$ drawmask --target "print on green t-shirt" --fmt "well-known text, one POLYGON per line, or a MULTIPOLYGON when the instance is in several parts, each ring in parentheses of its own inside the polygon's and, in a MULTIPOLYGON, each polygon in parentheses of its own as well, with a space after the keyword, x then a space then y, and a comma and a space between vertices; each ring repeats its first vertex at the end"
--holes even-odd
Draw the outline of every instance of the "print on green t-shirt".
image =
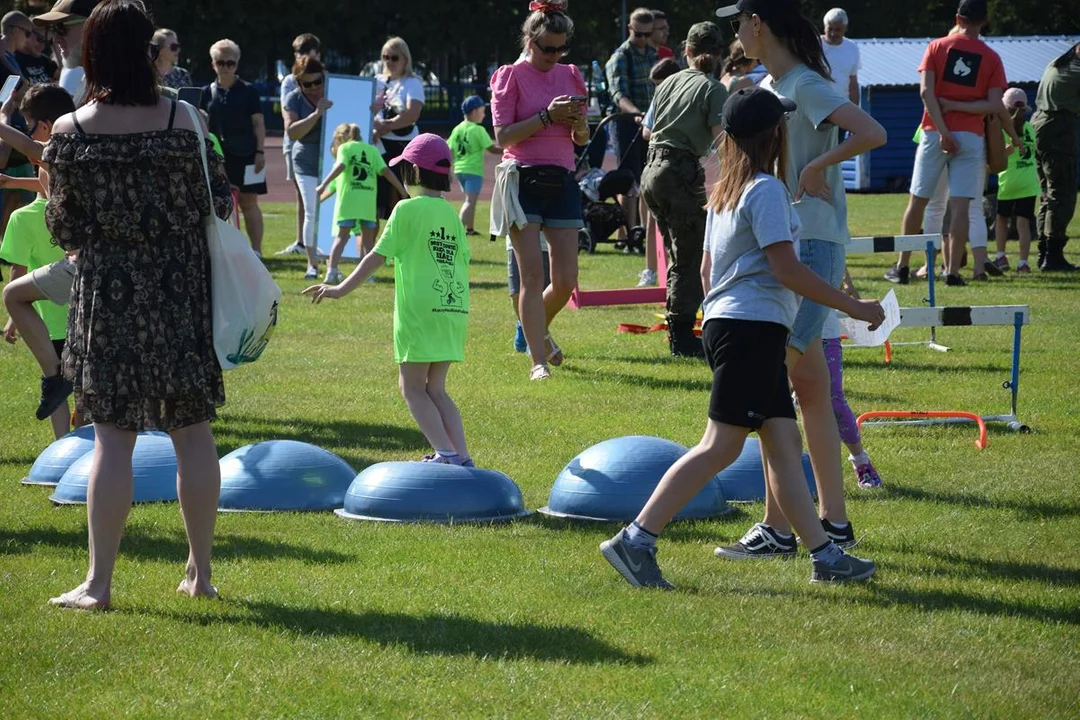
POLYGON ((337 200, 335 217, 338 222, 345 220, 360 221, 375 221, 377 217, 377 179, 386 166, 381 154, 372 145, 359 141, 350 141, 338 147, 337 162, 344 165, 344 170, 336 180, 337 200))
POLYGON ((470 302, 468 272, 470 249, 456 209, 443 198, 420 196, 400 202, 396 205, 373 251, 394 261, 395 284, 394 349, 396 363, 463 361, 470 302))
MULTIPOLYGON (((28 273, 42 267, 64 259, 65 252, 54 243, 45 221, 46 198, 38 198, 29 205, 12 213, 0 246, 0 257, 10 263, 25 266, 28 273)), ((62 340, 67 336, 68 305, 61 306, 47 300, 35 302, 34 307, 44 322, 52 340, 62 340)))
POLYGON ((453 170, 455 174, 484 175, 484 153, 495 144, 487 130, 480 124, 465 120, 453 129, 448 142, 453 154, 454 161, 453 170))
POLYGON ((1021 134, 1024 141, 1024 146, 1022 150, 1015 150, 1009 154, 1007 168, 998 174, 998 200, 1013 200, 1032 197, 1040 195, 1040 188, 1034 154, 1035 138, 1034 128, 1030 122, 1025 122, 1021 134))

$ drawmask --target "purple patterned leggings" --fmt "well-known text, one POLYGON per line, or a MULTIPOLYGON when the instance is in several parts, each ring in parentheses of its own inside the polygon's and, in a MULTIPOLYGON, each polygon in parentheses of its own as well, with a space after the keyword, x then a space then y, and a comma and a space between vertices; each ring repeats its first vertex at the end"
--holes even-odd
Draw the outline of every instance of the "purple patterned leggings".
POLYGON ((853 413, 848 403, 844 393, 842 370, 842 363, 843 353, 840 338, 822 339, 825 356, 830 373, 831 393, 831 400, 841 439, 846 445, 861 442, 861 436, 853 413))

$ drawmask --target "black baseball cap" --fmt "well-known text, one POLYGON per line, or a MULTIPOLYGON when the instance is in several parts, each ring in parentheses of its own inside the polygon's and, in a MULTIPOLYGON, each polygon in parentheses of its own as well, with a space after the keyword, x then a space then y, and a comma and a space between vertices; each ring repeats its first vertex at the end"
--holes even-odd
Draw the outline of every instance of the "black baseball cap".
POLYGON ((780 97, 769 91, 759 87, 752 87, 739 90, 729 96, 722 109, 722 126, 724 131, 733 138, 743 138, 755 135, 778 124, 785 114, 798 109, 792 100, 780 97))
POLYGON ((34 24, 40 26, 46 26, 60 24, 70 21, 88 18, 100 0, 59 0, 50 11, 38 16, 33 19, 34 24))
POLYGON ((961 0, 956 14, 972 22, 980 22, 988 19, 988 8, 986 0, 961 0))
POLYGON ((792 13, 800 13, 798 0, 739 0, 734 4, 721 7, 715 11, 718 18, 727 18, 743 13, 760 16, 767 23, 772 25, 774 21, 782 20, 792 13))

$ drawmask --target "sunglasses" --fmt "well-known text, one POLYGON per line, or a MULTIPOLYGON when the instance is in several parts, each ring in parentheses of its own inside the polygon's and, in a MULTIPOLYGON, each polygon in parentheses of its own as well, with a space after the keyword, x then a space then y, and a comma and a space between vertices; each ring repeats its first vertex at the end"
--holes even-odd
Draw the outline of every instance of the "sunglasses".
POLYGON ((324 85, 324 78, 320 77, 315 80, 308 82, 301 82, 300 85, 305 89, 310 89, 324 85))
POLYGON ((172 52, 179 52, 181 49, 181 45, 178 43, 172 43, 168 45, 168 47, 172 52))
POLYGON ((39 42, 43 44, 47 42, 47 37, 43 34, 35 31, 32 36, 39 42))
POLYGON ((215 60, 214 65, 218 67, 233 68, 237 67, 238 64, 236 60, 230 60, 215 60))
POLYGON ((385 62, 398 62, 401 58, 401 56, 396 54, 387 54, 382 56, 382 60, 385 62))
POLYGON ((741 26, 742 18, 737 16, 729 21, 733 33, 737 35, 741 26))
POLYGON ((543 46, 535 42, 533 44, 542 54, 549 55, 554 55, 565 56, 570 52, 571 46, 567 44, 560 46, 543 46))
POLYGON ((653 33, 652 31, 645 32, 641 31, 633 30, 633 34, 635 38, 640 39, 651 37, 653 33))

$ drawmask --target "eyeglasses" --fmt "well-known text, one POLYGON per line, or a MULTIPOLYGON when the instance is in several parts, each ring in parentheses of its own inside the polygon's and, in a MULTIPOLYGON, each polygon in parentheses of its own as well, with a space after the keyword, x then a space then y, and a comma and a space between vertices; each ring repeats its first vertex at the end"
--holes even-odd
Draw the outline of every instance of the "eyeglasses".
POLYGON ((37 131, 40 125, 40 121, 35 121, 33 125, 26 131, 26 136, 32 138, 37 131))
POLYGON ((633 36, 638 39, 649 38, 653 33, 652 31, 642 32, 644 31, 633 30, 633 36))
POLYGON ((398 62, 401 58, 401 56, 396 54, 386 54, 381 56, 384 62, 398 62))
POLYGON ((543 46, 533 41, 533 46, 543 54, 548 55, 554 55, 565 56, 570 52, 571 46, 567 44, 560 46, 543 46))
POLYGON ((214 60, 214 65, 218 67, 231 68, 235 68, 238 64, 236 60, 214 60))
POLYGON ((305 89, 310 89, 324 85, 324 78, 320 77, 315 80, 307 82, 301 82, 300 85, 305 89))
POLYGON ((174 52, 179 52, 181 49, 181 45, 178 43, 172 43, 168 45, 169 49, 174 52))

